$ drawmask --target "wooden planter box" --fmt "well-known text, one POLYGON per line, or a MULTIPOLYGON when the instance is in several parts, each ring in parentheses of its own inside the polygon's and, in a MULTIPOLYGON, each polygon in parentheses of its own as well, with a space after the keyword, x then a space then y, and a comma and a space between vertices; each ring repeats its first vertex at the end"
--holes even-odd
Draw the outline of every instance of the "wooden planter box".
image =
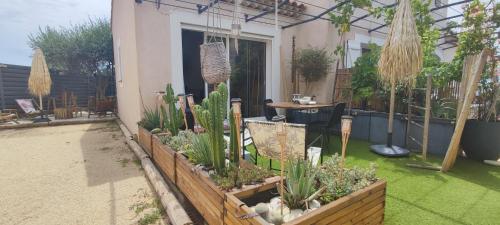
POLYGON ((210 179, 208 174, 204 171, 194 169, 194 165, 188 161, 188 160, 183 154, 177 154, 176 161, 176 177, 177 175, 176 184, 177 186, 191 202, 192 204, 210 225, 223 224, 223 218, 224 192, 217 187, 210 179))
POLYGON ((140 126, 138 128, 138 139, 139 143, 149 156, 152 157, 152 136, 151 132, 140 126))
POLYGON ((175 158, 177 153, 171 148, 167 145, 163 144, 160 139, 157 135, 152 135, 152 152, 153 160, 159 168, 173 183, 176 183, 176 172, 175 168, 176 162, 175 158))
MULTIPOLYGON (((224 207, 228 192, 221 190, 210 178, 206 171, 195 169, 194 165, 188 161, 188 160, 183 154, 176 154, 176 185, 191 202, 193 205, 204 218, 208 224, 212 225, 221 224, 225 224, 226 209, 224 207)), ((275 183, 279 181, 279 177, 266 178, 265 182, 254 185, 246 185, 237 191, 244 193, 250 194, 269 186, 275 187, 275 183)))
MULTIPOLYGON (((383 224, 384 216, 386 188, 386 181, 378 181, 370 186, 334 201, 296 219, 284 224, 290 225, 329 224, 383 224)), ((276 187, 272 185, 266 185, 252 190, 238 191, 227 194, 225 204, 225 208, 227 212, 225 218, 225 224, 270 224, 259 216, 252 217, 253 212, 250 209, 242 200, 260 192, 276 187)))

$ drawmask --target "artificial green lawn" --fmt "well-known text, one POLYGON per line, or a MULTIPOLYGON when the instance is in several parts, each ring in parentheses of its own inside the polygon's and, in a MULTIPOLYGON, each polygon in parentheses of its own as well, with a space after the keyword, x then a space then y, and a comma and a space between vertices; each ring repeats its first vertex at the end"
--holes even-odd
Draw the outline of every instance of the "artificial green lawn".
MULTIPOLYGON (((475 161, 458 159, 451 171, 444 173, 431 170, 420 169, 407 167, 406 163, 422 163, 420 156, 414 154, 409 158, 384 158, 369 151, 370 143, 351 139, 348 145, 346 162, 347 166, 367 167, 370 163, 377 163, 377 176, 387 181, 387 190, 385 214, 385 224, 407 224, 411 225, 424 224, 436 225, 441 224, 480 224, 489 225, 500 224, 500 168, 483 164, 475 161)), ((340 152, 340 141, 339 137, 332 137, 325 159, 336 152, 340 152)), ((442 158, 430 156, 427 161, 435 165, 440 165, 442 158)), ((259 157, 259 165, 269 167, 269 161, 259 157)), ((273 162, 273 168, 279 168, 279 162, 273 162)), ((253 152, 252 148, 248 149, 253 152)))

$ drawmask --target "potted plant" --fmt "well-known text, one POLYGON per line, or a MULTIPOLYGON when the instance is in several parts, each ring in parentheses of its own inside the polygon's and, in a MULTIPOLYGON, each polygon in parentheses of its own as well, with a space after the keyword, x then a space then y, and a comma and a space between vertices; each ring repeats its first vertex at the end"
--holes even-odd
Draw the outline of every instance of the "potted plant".
POLYGON ((295 64, 299 72, 304 79, 307 88, 311 82, 315 82, 320 80, 326 76, 330 70, 333 60, 330 54, 327 50, 318 48, 310 48, 306 49, 299 50, 295 60, 295 64))
POLYGON ((377 66, 380 54, 380 47, 373 43, 368 45, 369 52, 359 57, 355 62, 353 69, 352 78, 352 83, 351 81, 353 96, 353 100, 361 103, 361 109, 365 110, 371 97, 377 93, 377 89, 379 89, 378 84, 377 66))

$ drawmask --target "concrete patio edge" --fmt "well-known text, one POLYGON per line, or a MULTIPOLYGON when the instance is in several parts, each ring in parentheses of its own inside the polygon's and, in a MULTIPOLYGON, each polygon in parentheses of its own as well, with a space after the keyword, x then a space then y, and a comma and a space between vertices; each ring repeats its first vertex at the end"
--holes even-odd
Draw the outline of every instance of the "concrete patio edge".
POLYGON ((190 218, 169 187, 166 182, 149 157, 145 152, 139 145, 138 143, 133 140, 132 135, 126 126, 122 123, 120 119, 116 119, 116 121, 123 133, 126 138, 127 143, 134 153, 140 160, 148 179, 151 183, 160 199, 163 206, 165 208, 170 221, 174 225, 181 225, 194 224, 190 218))
POLYGON ((11 129, 31 128, 40 127, 54 126, 69 125, 81 124, 94 123, 109 122, 117 120, 117 118, 115 117, 112 117, 108 118, 86 119, 59 120, 50 121, 48 122, 32 123, 16 124, 0 125, 0 130, 11 129))

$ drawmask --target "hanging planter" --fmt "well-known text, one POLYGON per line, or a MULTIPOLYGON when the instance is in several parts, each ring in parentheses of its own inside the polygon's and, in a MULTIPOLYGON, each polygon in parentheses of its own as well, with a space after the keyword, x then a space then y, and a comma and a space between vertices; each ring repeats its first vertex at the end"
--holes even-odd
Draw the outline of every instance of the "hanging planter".
POLYGON ((203 78, 207 83, 212 84, 220 83, 226 81, 229 77, 231 73, 231 69, 230 64, 226 56, 226 50, 225 46, 223 42, 213 42, 211 43, 205 43, 200 46, 201 70, 203 78))
MULTIPOLYGON (((222 29, 220 20, 221 21, 220 15, 217 16, 219 21, 220 22, 216 23, 215 18, 215 8, 212 13, 213 17, 212 21, 213 23, 213 32, 210 36, 210 40, 208 40, 209 30, 210 10, 208 10, 207 15, 206 35, 203 43, 200 47, 201 71, 203 79, 209 84, 215 84, 219 83, 224 82, 229 79, 231 73, 231 69, 229 59, 227 55, 226 48, 222 39, 218 40, 217 39, 218 34, 217 30, 222 29), (214 25, 219 24, 219 28, 214 25)), ((219 7, 219 12, 220 14, 220 5, 219 7)))

